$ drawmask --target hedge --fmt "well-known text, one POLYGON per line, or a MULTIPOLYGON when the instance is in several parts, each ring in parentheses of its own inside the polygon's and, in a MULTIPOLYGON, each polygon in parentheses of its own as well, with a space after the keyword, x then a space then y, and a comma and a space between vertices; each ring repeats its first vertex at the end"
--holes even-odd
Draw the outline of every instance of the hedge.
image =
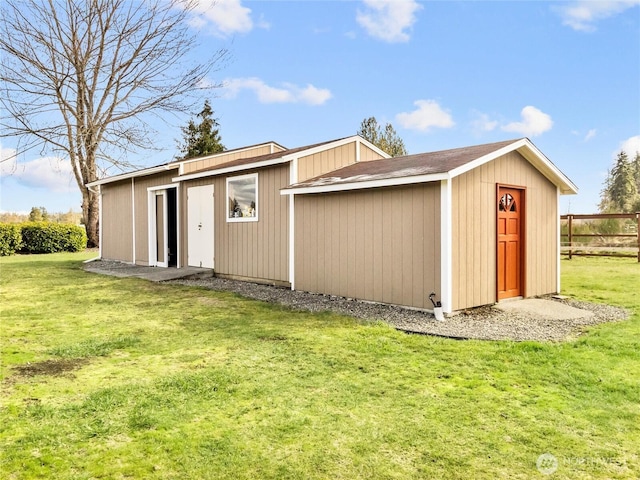
POLYGON ((21 230, 22 226, 18 224, 0 223, 0 256, 6 256, 15 254, 16 252, 20 250, 22 243, 22 237, 21 230))
POLYGON ((21 250, 30 253, 52 253, 65 251, 72 252, 80 251, 86 249, 87 239, 85 229, 80 226, 68 224, 63 224, 47 222, 34 222, 22 224, 22 240, 23 246, 21 250))
POLYGON ((18 251, 29 253, 52 253, 65 251, 72 252, 80 251, 86 249, 87 239, 85 229, 81 226, 48 222, 31 222, 20 224, 0 224, 0 256, 12 255, 18 251))

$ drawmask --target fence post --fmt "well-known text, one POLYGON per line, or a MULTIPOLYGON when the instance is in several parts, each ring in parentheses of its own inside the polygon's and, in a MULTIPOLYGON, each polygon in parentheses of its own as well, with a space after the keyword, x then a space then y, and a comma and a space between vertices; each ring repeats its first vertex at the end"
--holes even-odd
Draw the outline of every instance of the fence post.
POLYGON ((637 237, 638 257, 638 261, 640 264, 640 212, 636 212, 636 223, 637 237))
POLYGON ((569 258, 571 261, 572 257, 572 220, 573 216, 572 214, 568 214, 568 232, 569 252, 569 258))

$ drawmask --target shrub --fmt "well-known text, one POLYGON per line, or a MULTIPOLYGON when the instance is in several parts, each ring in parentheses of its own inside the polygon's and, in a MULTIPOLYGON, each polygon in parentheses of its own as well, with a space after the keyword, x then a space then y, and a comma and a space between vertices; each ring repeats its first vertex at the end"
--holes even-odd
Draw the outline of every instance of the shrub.
POLYGON ((23 251, 31 253, 52 253, 65 251, 72 252, 80 251, 86 249, 87 239, 85 229, 80 226, 68 224, 62 224, 47 222, 34 222, 22 224, 22 235, 23 251))
POLYGON ((22 242, 21 225, 17 224, 0 223, 0 256, 6 256, 15 254, 16 252, 20 250, 22 242))

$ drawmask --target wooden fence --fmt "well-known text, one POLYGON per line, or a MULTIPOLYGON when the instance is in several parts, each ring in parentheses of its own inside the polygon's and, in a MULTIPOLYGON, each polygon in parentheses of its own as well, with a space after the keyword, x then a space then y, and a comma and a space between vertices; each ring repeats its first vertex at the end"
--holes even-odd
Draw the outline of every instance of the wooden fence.
POLYGON ((637 250, 637 258, 640 263, 640 212, 627 214, 569 214, 561 216, 561 220, 567 221, 567 233, 561 233, 561 251, 571 259, 573 255, 580 256, 606 256, 629 257, 635 256, 637 250), (600 233, 602 232, 578 233, 574 232, 574 220, 606 220, 613 219, 623 220, 628 219, 635 220, 635 223, 627 223, 627 225, 634 226, 636 232, 620 233, 600 233), (593 240, 616 238, 636 238, 635 246, 632 242, 622 246, 614 246, 610 245, 602 246, 594 245, 593 240), (577 242, 574 240, 586 238, 588 242, 577 242))

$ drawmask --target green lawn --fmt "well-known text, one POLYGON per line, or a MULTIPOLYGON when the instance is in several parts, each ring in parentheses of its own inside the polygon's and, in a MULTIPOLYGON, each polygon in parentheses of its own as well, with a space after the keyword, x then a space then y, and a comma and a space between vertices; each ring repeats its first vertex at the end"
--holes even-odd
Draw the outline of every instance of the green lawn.
POLYGON ((383 324, 362 322, 338 315, 301 313, 225 293, 84 273, 80 263, 91 253, 0 258, 2 371, 0 434, 0 478, 88 479, 93 478, 221 479, 596 478, 638 478, 640 466, 640 264, 628 259, 577 258, 562 261, 564 293, 580 299, 628 307, 634 313, 628 321, 594 327, 576 340, 564 343, 460 341, 400 333, 383 324), (557 461, 557 471, 546 478, 535 465, 543 453, 551 453, 557 461))

